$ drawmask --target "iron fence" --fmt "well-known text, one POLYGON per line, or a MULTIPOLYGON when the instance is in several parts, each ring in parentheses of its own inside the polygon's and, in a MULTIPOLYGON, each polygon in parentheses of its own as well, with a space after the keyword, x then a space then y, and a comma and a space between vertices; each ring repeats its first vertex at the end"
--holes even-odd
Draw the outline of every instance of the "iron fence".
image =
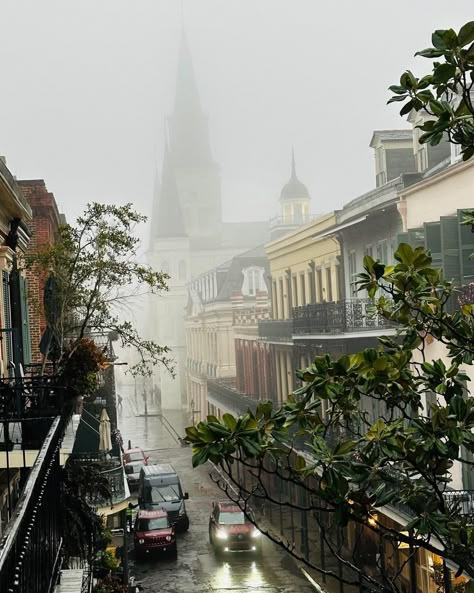
POLYGON ((61 569, 62 549, 61 523, 59 506, 61 477, 60 456, 60 448, 67 420, 66 416, 58 416, 54 420, 36 460, 27 479, 15 509, 0 543, 0 590, 10 593, 50 593, 53 589, 61 569))
POLYGON ((0 420, 8 419, 29 417, 48 414, 55 416, 59 414, 64 404, 64 388, 57 384, 56 378, 52 376, 29 376, 31 377, 0 378, 0 420))
POLYGON ((95 508, 110 506, 124 501, 128 495, 126 484, 126 479, 123 466, 120 462, 114 463, 114 467, 103 469, 100 473, 102 477, 106 478, 109 486, 110 498, 104 498, 98 494, 88 502, 95 508))
POLYGON ((286 320, 258 320, 258 333, 260 338, 271 339, 278 341, 291 341, 293 330, 293 319, 288 319, 286 320))
POLYGON ((367 298, 355 298, 334 302, 326 302, 302 306, 293 308, 293 334, 311 334, 340 333, 384 329, 394 326, 391 322, 376 312, 372 300, 367 298))
POLYGON ((225 407, 225 408, 233 410, 240 414, 244 414, 249 408, 255 412, 258 401, 242 394, 233 388, 223 382, 212 380, 207 381, 209 395, 225 407))

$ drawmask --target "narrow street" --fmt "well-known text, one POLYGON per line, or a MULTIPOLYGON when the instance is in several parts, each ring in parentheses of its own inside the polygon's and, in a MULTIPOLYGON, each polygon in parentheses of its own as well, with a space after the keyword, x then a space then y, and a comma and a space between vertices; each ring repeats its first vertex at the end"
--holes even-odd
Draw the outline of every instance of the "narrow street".
MULTIPOLYGON (((179 473, 184 490, 190 493, 187 507, 190 518, 190 530, 179 535, 177 559, 155 557, 143 562, 136 562, 132 552, 130 559, 131 570, 146 592, 167 593, 251 593, 308 593, 314 590, 297 569, 292 558, 269 541, 265 541, 262 557, 257 559, 241 554, 233 555, 228 561, 217 559, 208 541, 208 523, 212 500, 221 498, 222 494, 209 477, 210 467, 201 467, 193 471, 191 464, 191 450, 180 446, 176 437, 166 426, 159 416, 139 417, 133 397, 129 400, 124 394, 123 410, 119 412, 119 423, 125 445, 130 439, 132 446, 141 446, 150 457, 150 462, 171 462, 179 473)), ((180 435, 184 434, 185 419, 180 412, 166 412, 165 416, 180 435)), ((153 413, 151 406, 148 410, 153 413)))

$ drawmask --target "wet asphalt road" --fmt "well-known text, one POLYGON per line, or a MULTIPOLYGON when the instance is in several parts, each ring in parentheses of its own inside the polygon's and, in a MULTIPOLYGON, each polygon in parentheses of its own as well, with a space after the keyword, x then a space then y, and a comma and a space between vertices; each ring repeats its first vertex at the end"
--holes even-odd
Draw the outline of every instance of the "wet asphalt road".
MULTIPOLYGON (((191 465, 191 450, 180 446, 175 436, 157 416, 142 417, 136 415, 139 411, 132 397, 129 401, 124 397, 123 411, 119 411, 119 425, 126 445, 130 438, 132 446, 141 446, 150 456, 150 462, 171 462, 179 474, 183 489, 189 493, 187 508, 190 519, 190 528, 188 532, 178 535, 178 554, 176 559, 161 557, 151 557, 141 562, 136 562, 132 551, 130 558, 130 569, 146 592, 170 593, 308 593, 314 590, 297 569, 292 559, 283 551, 268 540, 264 541, 262 558, 257 559, 247 555, 237 554, 227 559, 217 559, 208 541, 208 523, 212 500, 223 496, 209 477, 210 467, 202 467, 194 470, 191 465)), ((165 412, 165 416, 180 435, 184 434, 184 427, 188 424, 180 412, 165 412)), ((153 408, 149 406, 149 411, 153 412, 153 408)))

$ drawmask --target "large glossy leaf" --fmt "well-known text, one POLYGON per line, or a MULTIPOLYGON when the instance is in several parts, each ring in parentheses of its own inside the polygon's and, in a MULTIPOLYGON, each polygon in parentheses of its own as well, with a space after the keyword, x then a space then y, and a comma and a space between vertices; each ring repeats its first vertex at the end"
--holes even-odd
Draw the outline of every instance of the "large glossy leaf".
POLYGON ((233 431, 235 430, 237 425, 237 421, 235 417, 228 413, 225 413, 222 418, 225 424, 229 429, 233 431))
POLYGON ((462 26, 458 34, 458 42, 460 47, 463 47, 473 42, 474 40, 474 21, 470 21, 462 26))

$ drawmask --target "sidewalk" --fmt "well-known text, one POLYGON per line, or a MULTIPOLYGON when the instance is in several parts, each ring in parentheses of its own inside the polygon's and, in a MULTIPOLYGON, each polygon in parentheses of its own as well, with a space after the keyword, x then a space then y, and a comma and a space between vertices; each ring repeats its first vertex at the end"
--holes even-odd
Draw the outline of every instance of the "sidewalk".
MULTIPOLYGON (((281 538, 288 547, 292 546, 295 553, 302 557, 306 557, 308 562, 327 571, 331 571, 337 575, 342 574, 347 580, 356 581, 357 577, 355 573, 346 567, 340 567, 337 559, 326 546, 323 558, 321 552, 320 529, 316 520, 310 513, 283 507, 267 502, 265 516, 260 518, 263 525, 267 525, 270 531, 281 538), (305 529, 308 534, 305 538, 305 529), (303 526, 307 523, 306 530, 303 526)), ((332 593, 359 593, 359 587, 340 583, 337 578, 324 575, 307 565, 303 561, 292 557, 295 563, 305 576, 312 583, 316 590, 332 593)))

